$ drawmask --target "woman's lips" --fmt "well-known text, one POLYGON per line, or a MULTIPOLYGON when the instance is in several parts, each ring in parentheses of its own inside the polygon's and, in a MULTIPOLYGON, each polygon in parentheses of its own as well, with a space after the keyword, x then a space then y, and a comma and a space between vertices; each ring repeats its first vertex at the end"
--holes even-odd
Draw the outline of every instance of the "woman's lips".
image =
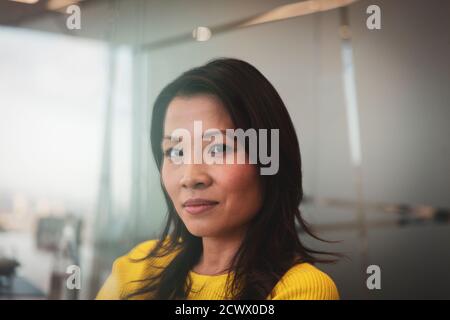
POLYGON ((202 213, 211 209, 219 203, 216 201, 207 200, 203 199, 191 199, 183 203, 183 206, 185 210, 189 213, 193 214, 197 214, 202 213))

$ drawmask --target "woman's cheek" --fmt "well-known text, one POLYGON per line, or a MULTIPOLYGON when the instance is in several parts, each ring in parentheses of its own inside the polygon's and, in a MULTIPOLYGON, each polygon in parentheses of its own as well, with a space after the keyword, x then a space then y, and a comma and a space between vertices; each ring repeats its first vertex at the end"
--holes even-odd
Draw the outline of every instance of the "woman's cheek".
POLYGON ((175 188, 175 183, 174 183, 176 178, 174 172, 170 168, 170 163, 169 163, 165 160, 163 163, 161 171, 161 175, 163 183, 164 186, 166 190, 171 198, 174 196, 175 188))
POLYGON ((223 191, 236 191, 242 189, 246 189, 253 184, 257 185, 256 184, 257 179, 259 179, 257 173, 256 166, 247 164, 234 164, 230 165, 225 165, 217 168, 216 179, 219 183, 225 190, 223 191))

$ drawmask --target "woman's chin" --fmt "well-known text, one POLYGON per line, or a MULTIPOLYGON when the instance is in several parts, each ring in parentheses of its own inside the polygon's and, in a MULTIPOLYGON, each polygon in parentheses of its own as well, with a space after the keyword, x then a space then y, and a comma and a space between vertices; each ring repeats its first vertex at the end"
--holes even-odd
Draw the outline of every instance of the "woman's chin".
POLYGON ((213 235, 212 233, 207 231, 208 230, 193 228, 189 229, 188 227, 188 231, 193 235, 197 237, 208 237, 213 235))
POLYGON ((217 234, 217 233, 214 229, 209 226, 201 226, 187 225, 187 228, 189 232, 193 235, 197 237, 211 237, 217 234))

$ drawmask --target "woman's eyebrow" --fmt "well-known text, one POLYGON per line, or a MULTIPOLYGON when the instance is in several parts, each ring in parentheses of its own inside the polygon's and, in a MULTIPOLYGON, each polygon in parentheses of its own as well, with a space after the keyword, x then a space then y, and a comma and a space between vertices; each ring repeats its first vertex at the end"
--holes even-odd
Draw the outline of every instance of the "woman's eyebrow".
MULTIPOLYGON (((237 138, 236 136, 231 136, 226 134, 229 133, 224 129, 213 129, 211 130, 206 130, 203 135, 203 139, 207 139, 211 137, 217 136, 219 133, 227 137, 228 136, 229 137, 236 142, 237 138)), ((172 142, 180 142, 183 140, 183 136, 177 136, 165 135, 163 136, 163 140, 161 143, 161 148, 164 149, 164 143, 165 141, 172 142)))
POLYGON ((165 140, 169 140, 178 142, 182 140, 182 137, 180 136, 176 137, 178 136, 164 135, 163 139, 165 140))
MULTIPOLYGON (((217 135, 219 133, 223 133, 221 134, 226 135, 227 133, 225 129, 215 129, 211 130, 204 131, 203 138, 209 138, 209 137, 217 135)), ((176 136, 168 135, 164 135, 163 139, 165 140, 169 140, 178 142, 182 141, 182 136, 176 136)))
POLYGON ((221 130, 217 129, 211 129, 213 130, 208 130, 203 134, 203 138, 209 138, 209 137, 217 135, 219 133, 223 133, 221 134, 226 135, 226 130, 222 129, 221 130))
POLYGON ((180 142, 182 139, 182 137, 174 137, 174 139, 172 139, 172 136, 168 135, 164 135, 163 140, 161 142, 161 147, 164 151, 164 146, 168 143, 173 142, 180 142), (166 142, 167 140, 167 143, 164 143, 166 142))

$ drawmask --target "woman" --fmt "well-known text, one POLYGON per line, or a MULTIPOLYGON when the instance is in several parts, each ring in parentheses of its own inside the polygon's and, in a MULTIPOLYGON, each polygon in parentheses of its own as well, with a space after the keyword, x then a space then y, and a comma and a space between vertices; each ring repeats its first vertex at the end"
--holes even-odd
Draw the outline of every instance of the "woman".
POLYGON ((137 246, 127 255, 117 259, 113 265, 112 273, 98 294, 97 299, 339 299, 338 291, 332 279, 312 264, 331 260, 319 259, 315 255, 325 253, 306 248, 299 239, 299 230, 314 237, 300 215, 299 206, 303 197, 300 149, 295 130, 283 101, 268 80, 252 65, 236 59, 218 59, 184 73, 164 88, 155 101, 152 117, 151 136, 152 150, 161 175, 161 180, 168 207, 168 219, 160 239, 147 241, 137 246), (216 162, 210 160, 234 159, 241 154, 248 161, 251 145, 242 145, 242 138, 235 144, 235 137, 228 139, 226 129, 261 130, 278 131, 278 142, 259 136, 259 142, 267 143, 268 150, 278 154, 278 167, 274 174, 261 174, 261 169, 268 165, 258 157, 256 163, 216 162), (196 137, 199 122, 202 128, 201 136, 208 132, 215 132, 214 142, 207 144, 202 139, 200 150, 204 161, 195 161, 196 148, 192 140, 173 132, 183 132, 196 137))

